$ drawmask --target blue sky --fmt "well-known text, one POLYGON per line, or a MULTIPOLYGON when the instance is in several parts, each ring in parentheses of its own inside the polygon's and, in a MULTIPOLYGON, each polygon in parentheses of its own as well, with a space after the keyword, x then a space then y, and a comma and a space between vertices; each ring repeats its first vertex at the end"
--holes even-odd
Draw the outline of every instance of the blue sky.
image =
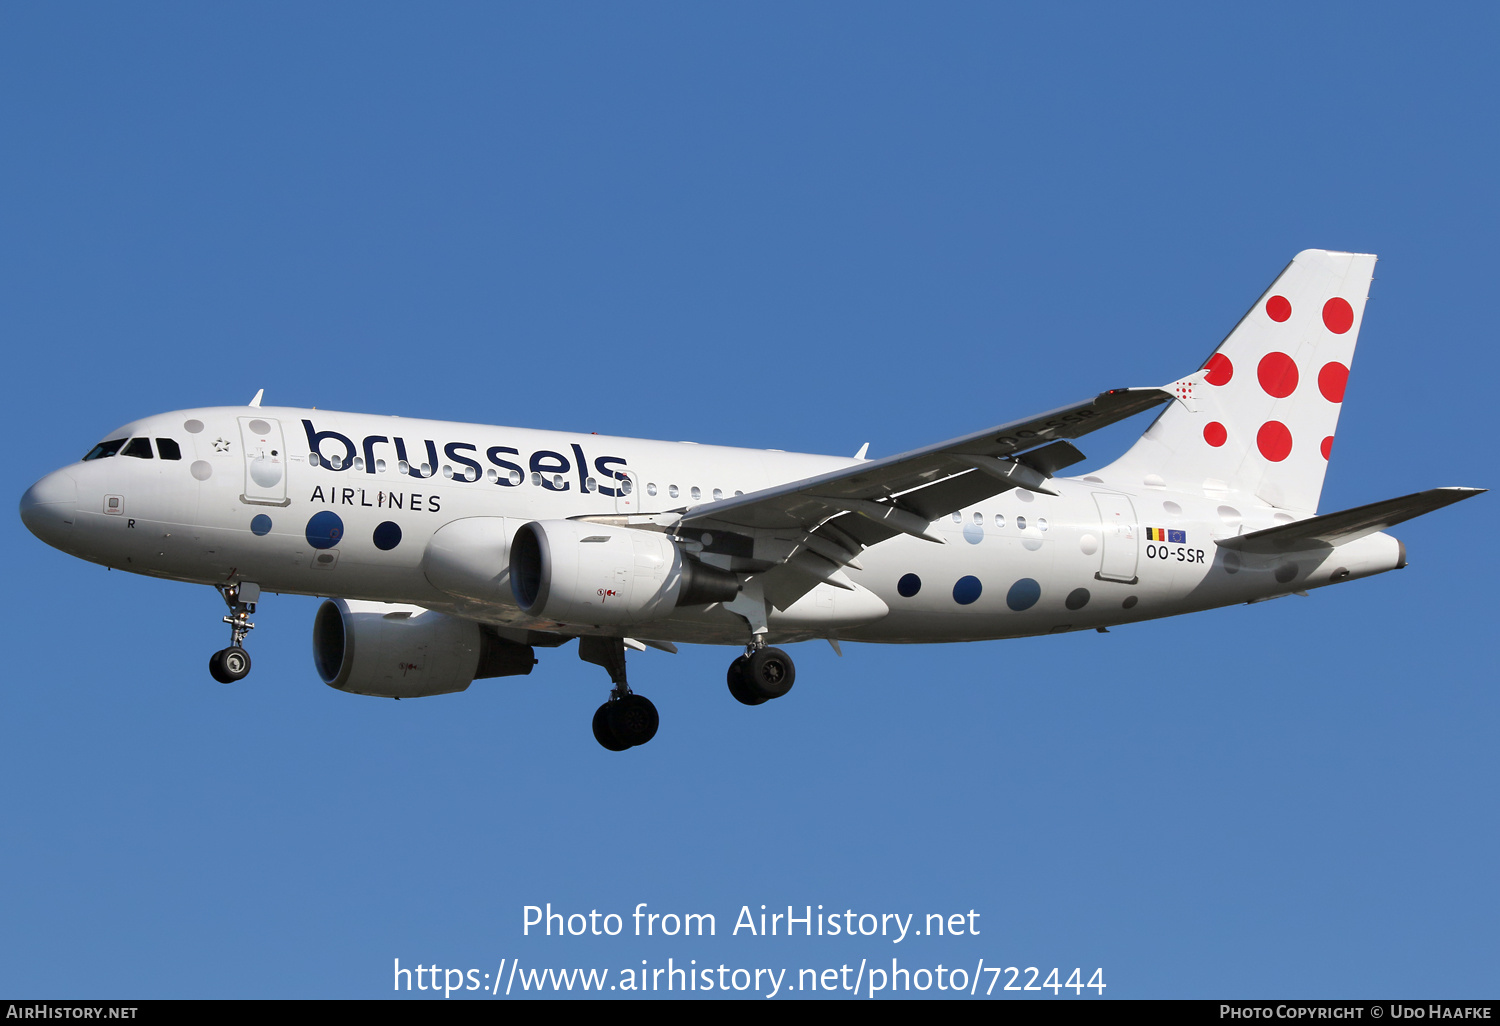
MULTIPOLYGON (((1326 512, 1438 485, 1494 485, 1492 417, 1497 14, 1487 6, 1269 5, 1233 12, 1193 7, 919 5, 9 6, 0 12, 0 305, 15 439, 12 495, 138 415, 244 401, 264 386, 269 403, 835 453, 888 454, 1122 386, 1162 383, 1193 370, 1294 253, 1310 246, 1381 254, 1321 508, 1326 512)), ((449 968, 706 965, 827 969, 852 962, 1102 968, 1109 997, 1470 997, 1496 994, 1494 560, 1487 495, 1404 526, 1408 569, 1303 597, 1074 636, 935 647, 797 646, 798 686, 788 700, 745 710, 725 692, 725 649, 632 655, 631 682, 662 710, 662 734, 621 759, 598 748, 587 729, 605 677, 562 648, 528 677, 479 682, 463 695, 398 703, 342 695, 320 684, 310 663, 313 598, 269 597, 255 618, 252 677, 223 688, 205 670, 226 635, 213 591, 106 571, 49 549, 8 518, 3 622, 11 668, 1 695, 0 993, 42 997, 384 997, 394 960, 449 968), (729 937, 741 905, 878 913, 980 912, 980 936, 887 939, 729 937), (714 939, 522 937, 522 907, 549 902, 565 911, 715 913, 714 939)), ((1135 421, 1084 440, 1093 467, 1113 458, 1145 424, 1135 421)))

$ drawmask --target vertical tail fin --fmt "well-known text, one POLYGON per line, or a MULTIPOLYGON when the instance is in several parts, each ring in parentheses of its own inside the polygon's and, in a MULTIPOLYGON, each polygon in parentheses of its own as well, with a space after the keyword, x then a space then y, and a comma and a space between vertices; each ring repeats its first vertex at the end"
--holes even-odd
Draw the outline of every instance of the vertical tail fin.
POLYGON ((1309 250, 1298 254, 1210 357, 1200 371, 1170 386, 1177 397, 1124 456, 1098 474, 1108 481, 1195 491, 1307 513, 1316 511, 1376 258, 1372 255, 1309 250))

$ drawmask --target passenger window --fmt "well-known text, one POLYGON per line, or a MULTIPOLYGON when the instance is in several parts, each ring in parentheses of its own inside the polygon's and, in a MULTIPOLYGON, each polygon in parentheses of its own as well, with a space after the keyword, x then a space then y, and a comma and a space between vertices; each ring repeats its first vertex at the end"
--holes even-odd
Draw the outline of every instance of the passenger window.
POLYGON ((87 461, 115 456, 127 440, 122 438, 103 442, 95 446, 83 459, 87 461))
POLYGON ((164 460, 178 460, 182 458, 179 444, 172 438, 156 438, 156 445, 159 457, 164 460))
POLYGON ((146 459, 153 458, 149 438, 131 438, 122 451, 120 455, 146 459))

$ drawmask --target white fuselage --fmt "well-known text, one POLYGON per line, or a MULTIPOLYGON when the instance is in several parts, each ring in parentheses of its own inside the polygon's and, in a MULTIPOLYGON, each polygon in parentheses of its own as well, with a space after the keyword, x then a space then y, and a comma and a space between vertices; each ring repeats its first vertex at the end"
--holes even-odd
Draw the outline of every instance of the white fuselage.
MULTIPOLYGON (((678 510, 851 466, 850 458, 285 408, 234 407, 188 410, 142 419, 108 437, 174 440, 181 459, 118 454, 70 465, 41 480, 28 495, 32 529, 57 548, 107 566, 170 579, 220 585, 249 580, 270 591, 414 604, 505 628, 611 633, 665 641, 744 644, 745 620, 717 605, 689 608, 622 630, 527 619, 509 594, 503 548, 525 522, 591 516, 637 516, 678 510), (440 529, 472 519, 495 544, 457 558, 492 586, 454 588, 434 565, 430 544, 440 529)), ((1122 479, 1106 471, 1048 482, 1056 496, 1015 488, 944 519, 931 528, 946 544, 901 535, 870 547, 846 573, 856 590, 819 585, 793 606, 769 615, 772 641, 825 637, 874 642, 940 642, 1015 637, 1100 627, 1288 594, 1401 566, 1400 544, 1385 534, 1297 556, 1252 556, 1217 549, 1214 541, 1287 522, 1293 517, 1238 494, 1182 493, 1122 479)))

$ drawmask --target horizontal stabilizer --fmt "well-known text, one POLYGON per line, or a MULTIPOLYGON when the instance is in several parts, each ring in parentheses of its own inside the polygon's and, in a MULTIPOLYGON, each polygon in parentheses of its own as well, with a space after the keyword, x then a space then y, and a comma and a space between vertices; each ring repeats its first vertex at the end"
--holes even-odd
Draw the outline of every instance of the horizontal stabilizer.
POLYGON ((1253 554, 1274 554, 1314 548, 1332 547, 1363 537, 1486 491, 1480 488, 1447 487, 1438 488, 1290 523, 1219 541, 1218 547, 1253 554))

